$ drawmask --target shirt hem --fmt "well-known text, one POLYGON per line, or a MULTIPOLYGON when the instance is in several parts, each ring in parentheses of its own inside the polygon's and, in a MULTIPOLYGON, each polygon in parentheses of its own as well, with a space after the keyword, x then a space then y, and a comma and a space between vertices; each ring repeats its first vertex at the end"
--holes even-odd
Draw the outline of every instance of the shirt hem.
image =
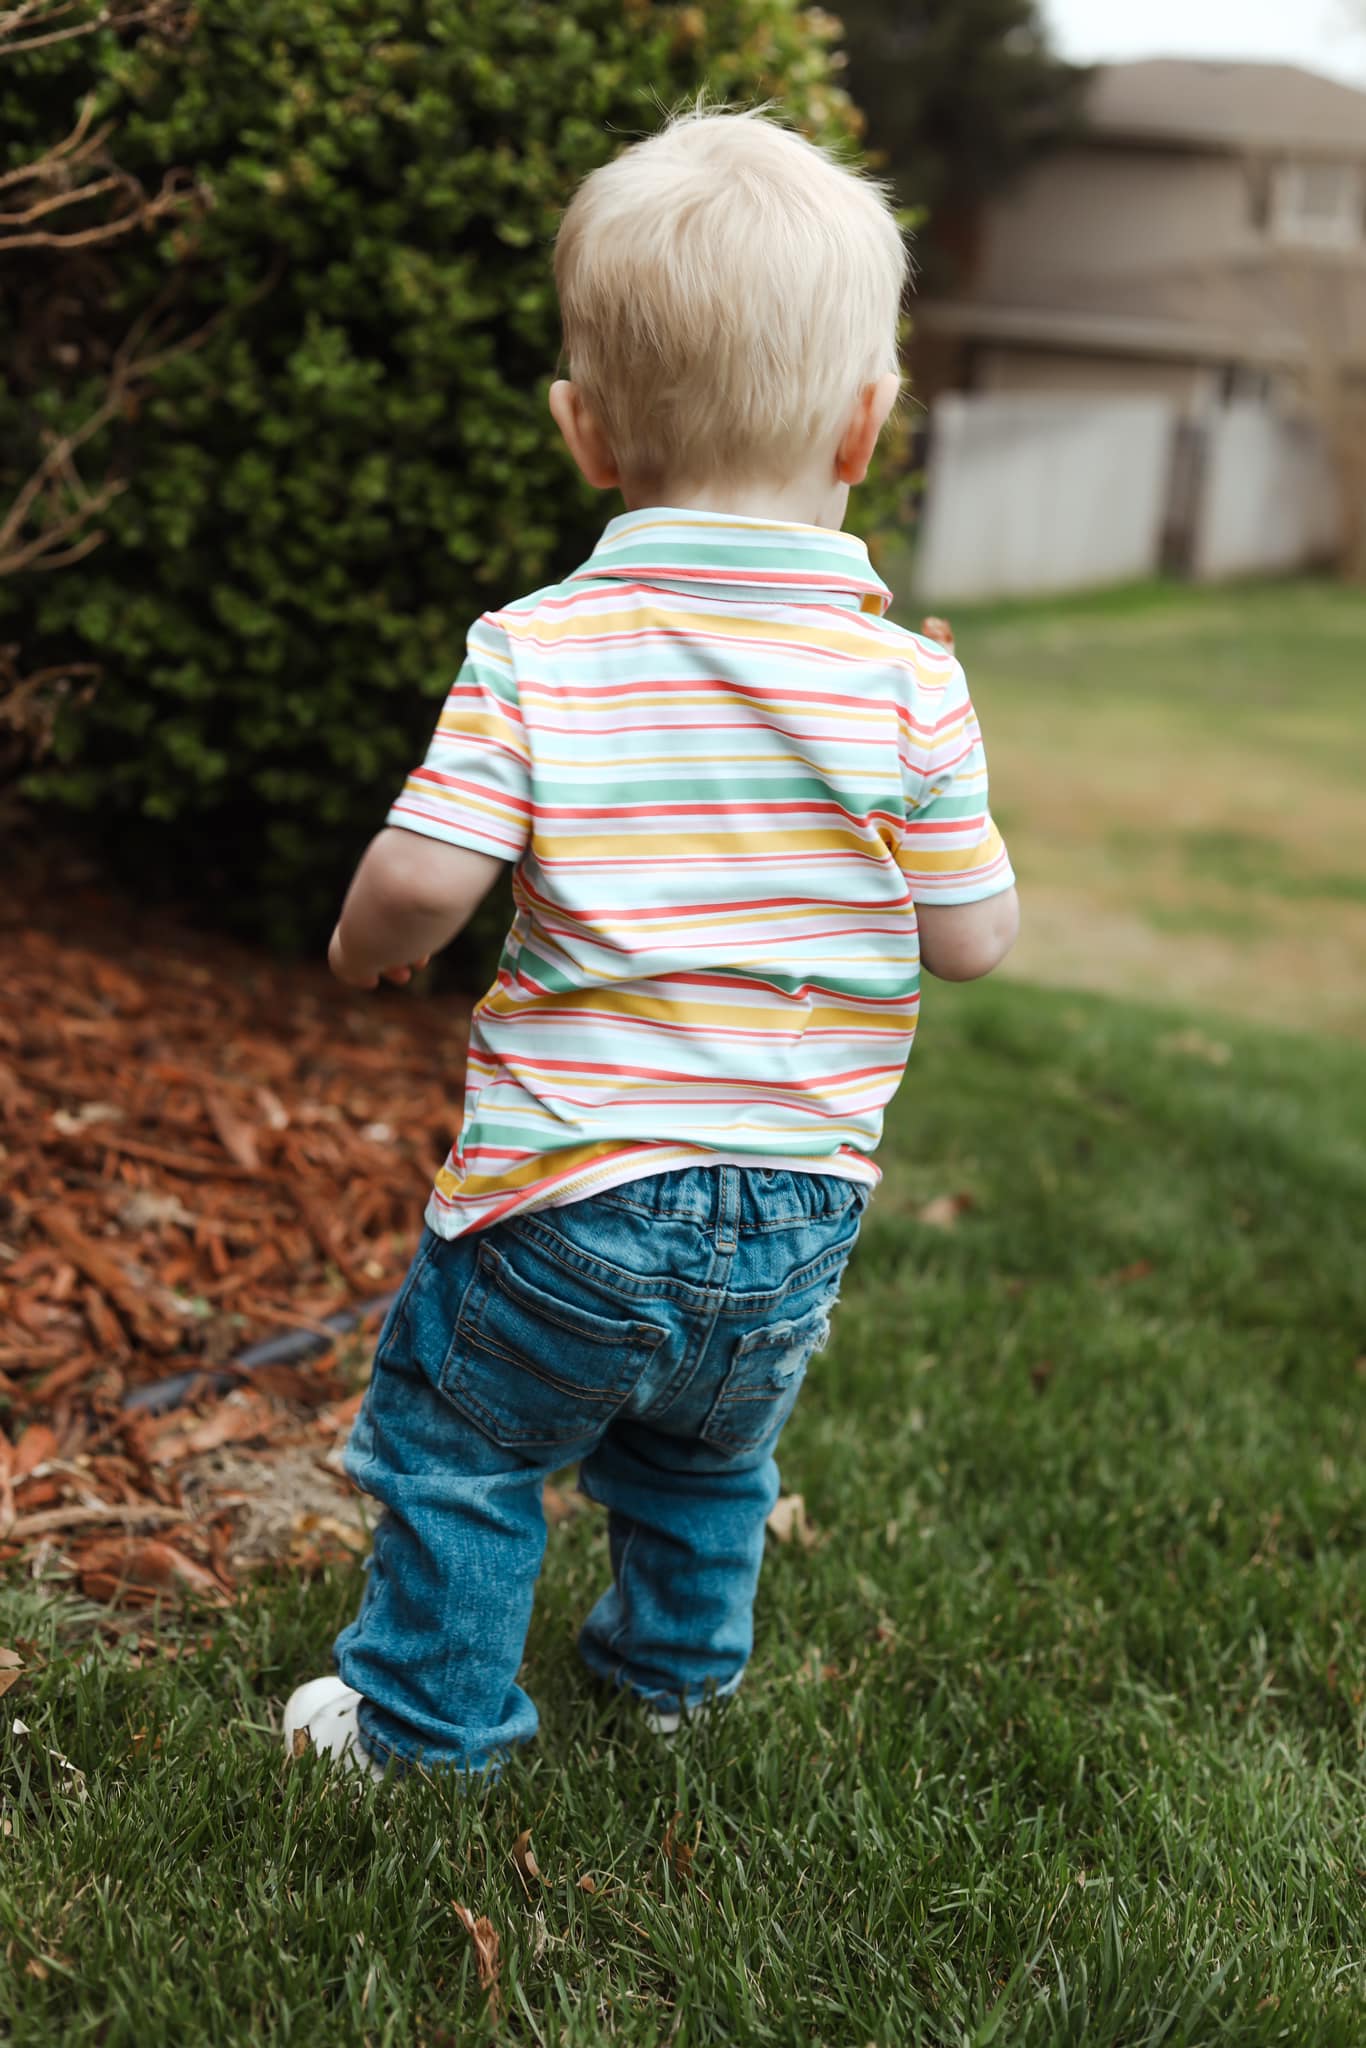
POLYGON ((733 1153, 669 1145, 621 1159, 614 1166, 600 1160, 585 1167, 582 1174, 544 1194, 528 1188, 526 1200, 509 1207, 500 1207, 497 1216, 484 1221, 473 1218, 453 1230, 450 1226, 460 1220, 432 1194, 423 1219, 433 1233, 448 1240, 473 1233, 511 1217, 545 1209, 567 1206, 619 1187, 666 1172, 701 1167, 736 1166, 758 1171, 802 1172, 843 1179, 875 1190, 883 1174, 871 1158, 825 1155, 812 1158, 781 1154, 733 1153))

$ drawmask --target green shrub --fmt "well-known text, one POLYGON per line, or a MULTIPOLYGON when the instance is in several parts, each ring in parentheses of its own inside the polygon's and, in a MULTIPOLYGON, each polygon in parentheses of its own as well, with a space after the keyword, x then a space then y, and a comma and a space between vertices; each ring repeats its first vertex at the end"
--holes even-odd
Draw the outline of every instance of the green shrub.
MULTIPOLYGON (((135 417, 117 428, 130 484, 105 515, 106 542, 77 568, 32 581, 17 606, 20 636, 105 671, 91 704, 59 728, 56 757, 34 784, 43 799, 85 813, 125 870, 168 874, 232 923, 314 943, 361 846, 428 734, 474 615, 567 571, 586 552, 611 509, 581 487, 549 429, 544 398, 560 345, 549 258, 559 211, 583 174, 699 87, 748 102, 771 95, 821 140, 852 139, 859 121, 838 83, 832 18, 784 0, 724 0, 705 9, 611 0, 203 0, 187 37, 87 43, 12 64, 0 81, 0 131, 17 99, 59 131, 83 89, 97 85, 123 163, 150 187, 172 165, 189 169, 210 195, 206 213, 121 256, 114 328, 165 302, 177 337, 208 335, 146 383, 135 417)), ((80 384, 53 371, 3 400, 0 445, 81 402, 80 384)))

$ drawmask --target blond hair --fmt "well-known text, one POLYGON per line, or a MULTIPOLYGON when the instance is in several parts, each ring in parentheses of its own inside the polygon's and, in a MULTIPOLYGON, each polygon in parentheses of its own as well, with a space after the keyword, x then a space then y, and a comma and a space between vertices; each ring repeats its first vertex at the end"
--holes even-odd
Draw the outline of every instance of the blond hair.
POLYGON ((701 483, 724 473, 747 479, 787 480, 811 451, 840 435, 862 388, 897 365, 897 319, 908 263, 903 239, 882 189, 761 114, 701 110, 683 116, 588 176, 563 216, 554 256, 569 373, 603 425, 618 465, 632 480, 701 483))

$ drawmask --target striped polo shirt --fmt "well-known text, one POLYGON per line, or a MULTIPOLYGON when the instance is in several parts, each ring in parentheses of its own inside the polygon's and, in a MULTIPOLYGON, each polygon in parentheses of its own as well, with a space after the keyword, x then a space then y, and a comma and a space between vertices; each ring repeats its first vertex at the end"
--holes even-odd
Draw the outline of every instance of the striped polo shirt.
POLYGON ((966 905, 1008 888, 1014 875, 990 814, 983 744, 960 664, 941 647, 886 620, 889 593, 859 540, 838 531, 727 514, 653 508, 614 518, 590 559, 564 581, 479 618, 427 755, 388 814, 390 824, 512 862, 516 911, 493 986, 473 1011, 462 1129, 432 1192, 426 1220, 444 1238, 671 1168, 732 1162, 834 1173, 873 1186, 884 1108, 900 1082, 916 1028, 919 982, 916 904, 966 905))

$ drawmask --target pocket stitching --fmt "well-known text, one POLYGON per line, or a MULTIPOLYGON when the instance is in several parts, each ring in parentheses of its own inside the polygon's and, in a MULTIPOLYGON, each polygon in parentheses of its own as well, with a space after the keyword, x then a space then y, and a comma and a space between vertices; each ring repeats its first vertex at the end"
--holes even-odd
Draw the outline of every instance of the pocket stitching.
MULTIPOLYGON (((504 1286, 510 1297, 524 1308, 578 1337, 608 1347, 621 1342, 620 1325, 604 1332, 586 1326, 584 1319, 605 1325, 606 1319, 597 1317, 591 1310, 582 1310, 578 1320, 557 1312, 555 1307, 546 1305, 552 1298, 543 1297, 517 1274, 506 1259, 486 1245, 480 1247, 476 1280, 482 1280, 486 1287, 504 1286)), ((628 1326, 633 1340, 640 1341, 647 1335, 657 1345, 665 1334, 655 1326, 633 1320, 628 1326)), ((466 1304, 462 1302, 460 1322, 465 1325, 466 1304)), ((474 1334, 473 1325, 465 1326, 474 1334)))
POLYGON ((508 1261, 486 1245, 481 1246, 475 1272, 466 1291, 438 1380, 442 1393, 497 1444, 512 1451, 541 1445, 555 1450, 598 1430, 629 1400, 632 1390, 669 1334, 665 1328, 632 1319, 609 1330, 591 1330, 558 1309, 557 1304, 519 1276, 508 1261), (626 1384, 600 1390, 565 1381, 542 1369, 532 1358, 501 1341, 482 1321, 488 1303, 497 1300, 500 1290, 506 1303, 513 1309, 603 1348, 629 1342, 632 1368, 626 1384), (573 1400, 586 1410, 600 1410, 583 1416, 584 1427, 566 1435, 563 1422, 546 1417, 546 1428, 529 1427, 507 1414, 499 1414, 480 1397, 477 1380, 451 1363, 462 1343, 477 1357, 501 1361, 554 1393, 573 1400), (469 1306, 477 1288, 482 1292, 473 1316, 469 1306))

